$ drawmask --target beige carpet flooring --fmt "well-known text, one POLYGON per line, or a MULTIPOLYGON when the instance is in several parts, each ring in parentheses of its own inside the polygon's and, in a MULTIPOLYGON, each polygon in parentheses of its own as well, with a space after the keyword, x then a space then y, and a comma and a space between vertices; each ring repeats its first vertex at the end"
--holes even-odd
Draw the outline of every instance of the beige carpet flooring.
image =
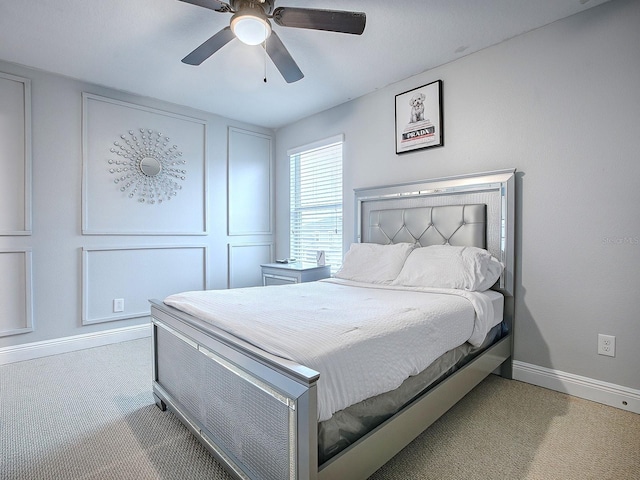
MULTIPOLYGON (((155 406, 151 393, 151 355, 149 338, 7 365, 0 366, 0 479, 203 479, 224 480, 231 478, 170 412, 162 412, 155 406)), ((377 480, 445 479, 566 479, 571 480, 640 479, 640 415, 576 398, 527 384, 491 376, 370 478, 377 480)))

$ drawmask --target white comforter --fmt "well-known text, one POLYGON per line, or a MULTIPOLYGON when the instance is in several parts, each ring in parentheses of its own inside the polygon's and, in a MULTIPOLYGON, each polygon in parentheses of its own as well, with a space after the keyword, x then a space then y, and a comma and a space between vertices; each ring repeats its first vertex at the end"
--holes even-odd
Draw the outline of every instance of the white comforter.
POLYGON ((466 342, 479 345, 493 325, 493 307, 491 301, 481 293, 449 289, 379 286, 336 279, 285 286, 273 286, 236 289, 186 292, 166 297, 165 303, 204 320, 268 352, 294 361, 320 372, 320 378, 317 385, 319 421, 327 420, 336 412, 365 399, 396 388, 409 376, 419 373, 445 352, 466 342))

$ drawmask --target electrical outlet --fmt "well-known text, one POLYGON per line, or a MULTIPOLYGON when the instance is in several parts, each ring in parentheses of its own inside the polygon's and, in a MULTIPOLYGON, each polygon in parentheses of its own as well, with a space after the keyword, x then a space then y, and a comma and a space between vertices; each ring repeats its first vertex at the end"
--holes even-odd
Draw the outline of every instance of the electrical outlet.
POLYGON ((124 310, 124 299, 122 298, 118 298, 113 300, 113 311, 114 313, 123 312, 124 310))
POLYGON ((615 336, 608 335, 598 334, 598 354, 608 356, 615 357, 615 336))

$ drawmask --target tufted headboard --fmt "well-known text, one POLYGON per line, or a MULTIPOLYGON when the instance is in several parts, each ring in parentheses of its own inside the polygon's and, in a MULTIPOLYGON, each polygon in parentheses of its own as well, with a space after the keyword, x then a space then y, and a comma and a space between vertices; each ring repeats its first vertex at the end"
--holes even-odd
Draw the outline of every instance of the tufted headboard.
POLYGON ((486 204, 468 204, 464 205, 407 208, 401 209, 377 210, 370 211, 367 226, 368 232, 366 236, 368 242, 383 244, 389 244, 403 242, 416 243, 422 246, 435 245, 474 246, 486 249, 486 204))
POLYGON ((514 281, 513 275, 514 261, 514 225, 515 169, 436 179, 414 183, 359 189, 355 189, 356 217, 356 241, 386 244, 404 242, 418 243, 422 246, 447 244, 461 246, 475 246, 486 249, 503 263, 505 268, 499 283, 499 290, 508 295, 513 295, 514 281))

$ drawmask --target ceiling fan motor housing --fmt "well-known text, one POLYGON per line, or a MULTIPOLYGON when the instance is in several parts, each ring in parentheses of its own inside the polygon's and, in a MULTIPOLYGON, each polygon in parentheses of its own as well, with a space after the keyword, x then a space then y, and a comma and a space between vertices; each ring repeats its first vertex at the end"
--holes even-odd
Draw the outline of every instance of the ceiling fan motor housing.
POLYGON ((256 11, 259 16, 263 14, 266 16, 271 15, 272 11, 273 13, 274 0, 231 0, 230 4, 234 12, 239 12, 245 10, 256 11))

